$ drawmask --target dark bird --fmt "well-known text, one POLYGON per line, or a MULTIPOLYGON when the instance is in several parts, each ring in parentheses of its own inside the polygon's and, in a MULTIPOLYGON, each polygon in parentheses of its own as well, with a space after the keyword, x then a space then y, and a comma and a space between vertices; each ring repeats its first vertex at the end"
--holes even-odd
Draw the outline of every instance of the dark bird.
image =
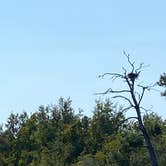
POLYGON ((133 84, 136 78, 137 79, 140 73, 141 72, 135 73, 132 72, 128 74, 127 76, 131 81, 133 84))

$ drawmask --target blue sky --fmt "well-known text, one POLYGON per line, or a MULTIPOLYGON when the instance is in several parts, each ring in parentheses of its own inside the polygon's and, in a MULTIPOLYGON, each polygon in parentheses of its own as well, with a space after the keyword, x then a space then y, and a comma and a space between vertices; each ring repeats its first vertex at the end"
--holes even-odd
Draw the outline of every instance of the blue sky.
MULTIPOLYGON (((98 75, 107 72, 121 72, 121 66, 126 64, 126 60, 123 54, 123 50, 127 50, 138 63, 143 62, 150 65, 142 75, 142 80, 147 83, 155 82, 159 79, 159 75, 165 71, 166 55, 166 9, 165 11, 166 2, 161 0, 155 1, 150 0, 144 1, 143 0, 135 1, 128 0, 124 1, 102 0, 103 1, 91 0, 86 0, 82 1, 74 0, 63 0, 59 1, 55 0, 33 0, 26 1, 18 0, 0 1, 0 86, 0 111, 1 115, 0 122, 5 122, 8 115, 12 112, 22 112, 23 109, 29 112, 33 112, 37 110, 38 106, 42 104, 47 105, 47 104, 56 103, 59 97, 71 97, 75 109, 80 108, 84 109, 84 113, 90 115, 93 110, 94 104, 94 100, 99 97, 93 95, 93 93, 104 90, 109 87, 113 86, 111 81, 107 79, 103 80, 98 79, 98 75)), ((146 96, 143 104, 147 107, 153 105, 153 111, 166 118, 165 108, 166 102, 164 98, 161 98, 159 92, 151 92, 146 96)), ((118 88, 123 84, 115 84, 114 87, 118 88)))

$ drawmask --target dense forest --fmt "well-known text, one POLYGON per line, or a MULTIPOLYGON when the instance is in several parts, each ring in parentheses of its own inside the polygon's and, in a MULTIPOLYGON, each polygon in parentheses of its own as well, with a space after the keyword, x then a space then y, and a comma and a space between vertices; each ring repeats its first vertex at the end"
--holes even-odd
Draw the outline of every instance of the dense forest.
MULTIPOLYGON (((151 163, 143 135, 140 131, 137 121, 126 118, 126 112, 108 99, 104 101, 97 100, 94 109, 92 117, 85 116, 83 112, 76 113, 72 107, 72 102, 70 98, 68 99, 60 98, 58 104, 47 106, 40 106, 38 110, 30 116, 25 112, 18 114, 11 114, 6 122, 5 127, 1 127, 0 134, 0 166, 131 166, 146 166, 151 165, 151 163)), ((160 116, 152 112, 145 112, 142 118, 156 152, 158 160, 160 166, 165 166, 166 162, 166 120, 161 118, 160 116)), ((164 73, 160 78, 158 85, 164 87, 166 86, 166 76, 164 73)), ((162 96, 166 96, 166 92, 162 92, 162 96)))

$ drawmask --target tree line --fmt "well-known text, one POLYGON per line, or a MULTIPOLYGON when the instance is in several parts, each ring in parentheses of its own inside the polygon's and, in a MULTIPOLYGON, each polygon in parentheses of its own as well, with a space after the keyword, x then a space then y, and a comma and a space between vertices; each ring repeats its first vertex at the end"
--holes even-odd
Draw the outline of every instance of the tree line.
MULTIPOLYGON (((70 99, 66 99, 60 98, 59 103, 53 106, 40 106, 38 111, 29 116, 24 112, 20 114, 11 114, 8 119, 5 130, 1 129, 0 136, 0 165, 5 166, 37 166, 35 165, 44 166, 82 166, 86 165, 91 166, 126 166, 130 165, 132 166, 151 165, 151 163, 143 136, 139 129, 138 122, 134 121, 125 121, 126 118, 124 112, 109 100, 103 102, 97 101, 92 117, 87 117, 81 113, 77 114, 73 110, 70 99)), ((154 113, 144 114, 143 120, 149 135, 155 148, 159 163, 159 164, 164 166, 166 162, 166 120, 163 120, 161 117, 154 113)))
MULTIPOLYGON (((0 166, 81 166, 134 166, 151 165, 151 160, 149 156, 147 145, 143 134, 140 129, 140 125, 138 121, 127 118, 123 107, 119 107, 109 99, 102 101, 98 100, 95 105, 93 115, 89 117, 83 114, 83 112, 76 113, 72 106, 72 102, 70 98, 68 99, 60 98, 58 104, 47 106, 40 106, 38 110, 30 116, 25 112, 18 114, 10 114, 5 125, 5 129, 1 126, 0 133, 0 166)), ((151 112, 150 113, 146 112, 142 118, 142 122, 145 127, 155 150, 159 166, 165 166, 166 162, 166 120, 155 113, 151 112)), ((157 84, 162 87, 166 88, 166 75, 165 73, 160 76, 160 79, 157 84)), ((162 91, 162 96, 166 96, 166 92, 162 91)))

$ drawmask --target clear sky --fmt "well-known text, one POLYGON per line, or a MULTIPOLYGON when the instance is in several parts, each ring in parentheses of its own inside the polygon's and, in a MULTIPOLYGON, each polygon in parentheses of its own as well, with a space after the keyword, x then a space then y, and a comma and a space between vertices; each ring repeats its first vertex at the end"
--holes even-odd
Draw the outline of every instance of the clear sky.
MULTIPOLYGON (((165 64, 166 62, 166 1, 141 0, 137 1, 129 0, 122 1, 118 0, 83 0, 29 0, 27 1, 19 0, 0 1, 0 99, 0 122, 4 122, 11 112, 21 112, 25 110, 28 112, 35 112, 40 104, 45 105, 55 103, 59 97, 71 97, 75 109, 80 108, 84 109, 84 113, 90 115, 93 110, 94 101, 97 97, 92 93, 103 91, 107 88, 112 86, 112 82, 107 79, 105 81, 98 79, 98 75, 107 72, 121 72, 121 66, 126 64, 126 60, 123 54, 123 50, 127 50, 138 63, 143 62, 150 65, 142 75, 142 79, 146 82, 154 82, 158 80, 161 73, 166 72, 165 64)), ((159 92, 151 92, 145 99, 145 106, 149 106, 153 105, 153 110, 166 119, 165 107, 166 109, 166 102, 164 98, 161 98, 159 92)))

